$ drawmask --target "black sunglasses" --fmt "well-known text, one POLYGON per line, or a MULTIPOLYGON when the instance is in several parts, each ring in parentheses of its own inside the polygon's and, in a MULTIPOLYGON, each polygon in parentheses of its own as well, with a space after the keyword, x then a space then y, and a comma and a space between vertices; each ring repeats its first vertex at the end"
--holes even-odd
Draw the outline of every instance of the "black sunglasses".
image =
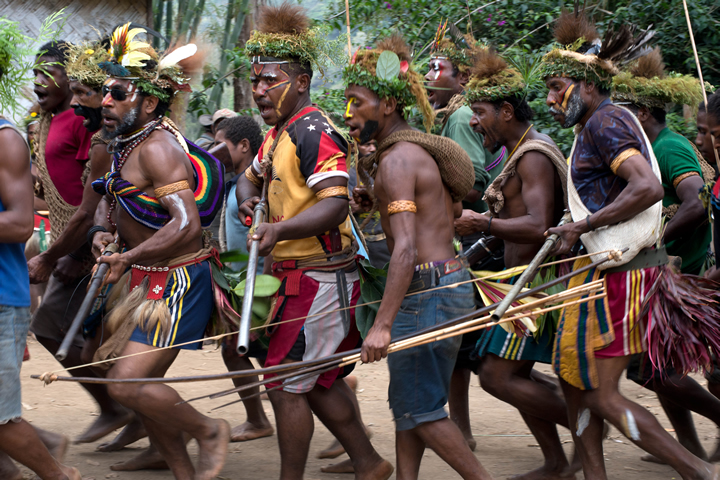
POLYGON ((129 92, 126 91, 119 88, 111 88, 103 84, 101 91, 103 98, 109 93, 114 100, 122 102, 126 100, 129 92))

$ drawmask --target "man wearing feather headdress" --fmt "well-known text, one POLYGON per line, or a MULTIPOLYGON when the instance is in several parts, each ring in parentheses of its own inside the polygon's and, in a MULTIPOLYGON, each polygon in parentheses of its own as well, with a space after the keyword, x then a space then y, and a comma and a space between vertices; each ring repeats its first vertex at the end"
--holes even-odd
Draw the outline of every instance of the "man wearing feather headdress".
MULTIPOLYGON (((309 92, 313 69, 322 73, 327 61, 338 59, 337 42, 328 41, 321 28, 311 28, 302 8, 284 2, 277 7, 265 7, 258 20, 258 27, 246 44, 246 53, 252 60, 251 80, 254 99, 266 124, 273 126, 266 136, 256 159, 239 180, 236 190, 241 221, 250 216, 261 195, 267 198, 270 223, 262 223, 248 239, 248 248, 253 241, 259 242, 260 255, 272 254, 272 273, 282 281, 272 313, 271 333, 266 366, 316 359, 355 348, 360 341, 353 309, 337 309, 356 305, 360 292, 359 276, 355 256, 357 246, 352 235, 348 204, 348 143, 325 113, 311 103, 309 92)), ((283 479, 299 479, 303 477, 313 430, 313 412, 325 424, 349 454, 357 478, 387 479, 394 468, 379 456, 368 439, 351 398, 352 392, 342 378, 350 372, 338 368, 300 381, 290 383, 272 382, 267 387, 280 387, 268 392, 276 417, 283 479)))
MULTIPOLYGON (((114 153, 111 171, 93 183, 93 188, 103 196, 95 216, 96 225, 87 232, 96 254, 115 241, 125 250, 97 260, 111 266, 105 281, 120 290, 120 300, 113 302, 105 326, 113 334, 95 353, 95 359, 120 357, 108 371, 108 378, 162 377, 178 355, 180 349, 198 349, 213 309, 212 272, 213 252, 203 246, 201 227, 210 223, 219 207, 223 193, 223 168, 219 161, 186 140, 165 115, 178 91, 189 90, 187 75, 188 63, 197 50, 195 45, 180 47, 161 57, 146 43, 134 39, 145 30, 126 24, 113 32, 108 59, 98 64, 108 76, 102 88, 103 136, 110 141, 108 148, 114 153), (154 354, 125 358, 129 354, 148 351, 154 354)), ((230 428, 227 422, 206 417, 183 401, 174 389, 164 385, 113 384, 109 389, 113 398, 139 415, 153 443, 177 478, 210 480, 219 473, 226 459, 230 428), (195 467, 190 460, 185 445, 185 434, 197 439, 200 456, 195 467)))
MULTIPOLYGON (((446 20, 439 25, 431 49, 429 70, 425 76, 428 99, 435 110, 442 127, 440 135, 455 141, 462 147, 472 160, 475 173, 475 183, 466 197, 462 200, 463 209, 481 214, 487 211, 487 205, 481 198, 487 186, 500 172, 505 153, 504 149, 492 154, 483 147, 483 137, 470 127, 471 110, 464 102, 464 89, 469 79, 469 71, 473 64, 473 60, 480 48, 471 34, 464 35, 451 23, 446 20)), ((472 434, 469 415, 468 396, 471 372, 477 370, 479 362, 470 358, 481 331, 464 334, 451 384, 449 403, 450 416, 458 425, 465 436, 471 449, 475 450, 476 442, 472 434)), ((457 232, 464 250, 470 248, 483 234, 476 232, 457 232)), ((501 261, 497 268, 501 268, 501 261)))
MULTIPOLYGON (((626 248, 626 252, 586 274, 572 278, 570 287, 596 279, 604 279, 606 298, 563 309, 554 349, 554 366, 565 392, 572 435, 582 462, 585 479, 607 479, 602 451, 603 420, 607 420, 637 445, 672 466, 686 479, 714 479, 720 477, 720 469, 697 458, 681 446, 664 430, 651 413, 621 395, 618 390, 618 381, 632 354, 648 349, 645 331, 649 317, 643 313, 644 300, 659 281, 660 269, 667 261, 665 251, 653 249, 660 235, 661 200, 663 196, 659 170, 651 145, 640 124, 631 112, 613 104, 609 98, 613 76, 619 73, 614 63, 637 54, 649 35, 634 36, 634 28, 623 25, 616 33, 610 29, 601 43, 596 29, 576 7, 575 13, 563 12, 553 32, 560 45, 543 58, 546 84, 549 90, 547 103, 554 118, 565 128, 575 127, 576 138, 571 155, 568 179, 568 199, 574 222, 547 231, 561 235, 556 252, 568 252, 580 238, 589 253, 626 248)), ((590 260, 586 258, 575 261, 575 268, 589 264, 590 260)))
MULTIPOLYGON (((660 49, 656 48, 637 60, 630 69, 614 77, 613 101, 617 104, 625 104, 637 117, 650 141, 660 169, 662 185, 665 193, 663 200, 663 213, 668 220, 663 237, 668 254, 679 257, 682 261, 681 272, 698 275, 703 269, 711 236, 707 213, 698 195, 706 183, 713 183, 714 172, 697 149, 684 137, 670 130, 665 121, 667 106, 675 104, 688 105, 696 108, 702 99, 700 81, 688 75, 666 74, 660 49)), ((661 371, 654 369, 648 353, 633 355, 627 370, 627 378, 657 393, 682 445, 700 458, 708 458, 694 430, 691 410, 706 416, 720 425, 720 402, 692 378, 678 373, 671 367, 661 371)), ((658 461, 649 454, 642 459, 658 461)))
MULTIPOLYGON (((559 222, 567 205, 565 194, 567 167, 564 155, 550 138, 536 131, 531 122, 534 113, 526 101, 527 85, 521 74, 488 47, 477 54, 466 89, 465 98, 473 113, 470 124, 485 140, 485 147, 494 153, 504 148, 511 152, 499 175, 486 190, 484 199, 489 205, 489 214, 483 215, 468 211, 463 212, 464 222, 456 221, 456 230, 464 232, 485 232, 505 241, 505 266, 509 268, 527 265, 536 255, 544 240, 544 231, 559 222)), ((497 326, 484 330, 474 353, 482 359, 479 373, 481 386, 488 392, 518 408, 538 441, 545 456, 545 466, 516 479, 557 479, 573 476, 559 440, 555 424, 568 427, 566 404, 560 397, 543 383, 534 381, 531 374, 535 362, 551 363, 555 323, 552 314, 534 321, 532 333, 527 326, 505 328, 497 326)), ((488 304, 501 298, 489 290, 482 295, 488 304)))
MULTIPOLYGON (((363 362, 374 362, 385 358, 392 338, 411 333, 474 310, 472 287, 469 283, 456 286, 451 295, 435 290, 427 291, 437 286, 450 285, 470 279, 465 263, 455 255, 453 244, 454 230, 453 219, 475 180, 471 159, 457 143, 446 138, 413 131, 406 121, 407 108, 416 105, 424 117, 426 130, 432 126, 434 114, 420 76, 410 65, 411 56, 407 45, 399 35, 393 35, 370 50, 359 49, 343 73, 348 103, 345 122, 350 134, 362 143, 372 140, 378 141, 377 153, 359 160, 358 174, 366 185, 373 185, 375 205, 379 212, 391 255, 383 299, 363 344, 361 357, 363 362), (406 298, 407 292, 416 294, 406 298)), ((492 478, 472 453, 461 431, 445 411, 451 379, 461 341, 459 336, 393 353, 387 358, 390 375, 389 400, 396 426, 396 443, 398 478, 417 478, 424 449, 429 446, 465 479, 488 479, 492 478)))

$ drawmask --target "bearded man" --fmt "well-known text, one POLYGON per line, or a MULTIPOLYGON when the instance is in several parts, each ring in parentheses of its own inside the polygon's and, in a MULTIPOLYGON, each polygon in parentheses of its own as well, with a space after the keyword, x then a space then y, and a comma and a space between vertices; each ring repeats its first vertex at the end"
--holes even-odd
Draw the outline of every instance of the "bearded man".
MULTIPOLYGON (((113 336, 96 353, 96 358, 119 357, 107 373, 108 378, 163 377, 181 349, 198 349, 213 309, 212 295, 211 250, 203 248, 201 227, 209 224, 218 210, 223 191, 222 164, 185 140, 164 115, 179 88, 188 88, 182 62, 196 52, 194 44, 173 50, 173 61, 161 59, 148 44, 132 40, 144 29, 131 29, 128 23, 114 32, 111 44, 112 56, 98 65, 109 75, 103 86, 103 134, 110 142, 109 148, 115 152, 111 172, 92 183, 95 191, 103 195, 95 217, 97 225, 88 232, 97 253, 110 243, 117 242, 125 251, 97 259, 110 267, 105 281, 126 292, 107 317, 106 328, 113 336), (196 182, 206 185, 208 195, 198 195, 196 182), (148 355, 126 357, 138 352, 153 352, 148 355)), ((206 417, 182 400, 175 390, 163 384, 112 384, 109 389, 111 395, 124 406, 136 411, 153 443, 178 479, 208 480, 218 475, 225 461, 230 432, 227 422, 206 417), (185 434, 197 440, 199 448, 199 463, 194 467, 187 453, 185 434)))
MULTIPOLYGON (((720 468, 698 459, 671 437, 650 412, 620 394, 617 384, 632 355, 647 350, 645 334, 647 318, 639 316, 646 295, 637 295, 632 292, 649 292, 659 274, 659 266, 668 262, 663 251, 652 249, 659 237, 662 190, 659 168, 648 139, 632 113, 613 104, 609 97, 613 76, 619 73, 611 61, 629 46, 642 44, 642 39, 634 38, 631 30, 624 26, 617 32, 606 36, 606 42, 601 46, 596 28, 582 14, 564 12, 554 30, 558 44, 575 46, 574 51, 554 49, 543 58, 545 80, 549 90, 547 103, 554 118, 565 128, 575 127, 577 136, 571 157, 568 191, 569 204, 574 222, 548 230, 548 234, 556 233, 561 237, 555 252, 568 252, 582 236, 583 244, 591 254, 610 249, 629 248, 623 255, 571 280, 570 287, 603 277, 607 297, 579 307, 565 307, 560 320, 553 359, 567 402, 572 435, 582 462, 585 479, 607 479, 602 451, 603 420, 607 420, 634 443, 671 466, 685 479, 716 479, 720 474, 720 468)), ((586 258, 575 261, 575 268, 589 264, 591 260, 586 258)))
MULTIPOLYGON (((485 139, 485 147, 494 153, 504 148, 511 152, 500 174, 487 189, 484 199, 490 207, 489 215, 481 215, 466 209, 456 223, 458 233, 484 232, 505 241, 505 267, 510 268, 529 264, 544 242, 544 231, 558 223, 566 206, 565 187, 567 168, 564 155, 550 138, 536 131, 531 123, 533 112, 525 99, 527 87, 520 74, 489 48, 477 54, 472 76, 466 90, 466 102, 472 109, 473 115, 469 125, 485 139)), ((535 362, 551 364, 555 320, 551 314, 537 320, 537 333, 508 331, 499 325, 484 330, 474 354, 482 358, 479 373, 482 389, 517 408, 538 442, 545 458, 545 465, 515 479, 558 479, 571 477, 576 469, 571 469, 561 445, 556 424, 568 427, 567 408, 563 399, 545 383, 534 381, 531 375, 535 362)))
MULTIPOLYGON (((308 28, 309 20, 301 8, 284 2, 280 6, 263 8, 257 28, 246 45, 246 52, 252 60, 251 79, 254 99, 266 124, 273 126, 266 136, 258 156, 238 182, 237 195, 241 221, 252 214, 253 207, 260 201, 261 191, 266 191, 269 210, 269 223, 262 223, 248 239, 248 249, 253 241, 259 242, 260 256, 273 254, 272 274, 282 281, 272 319, 279 325, 273 326, 265 366, 315 359, 356 347, 360 341, 352 310, 337 311, 340 307, 356 305, 359 294, 359 278, 355 257, 356 250, 350 226, 347 164, 348 144, 327 116, 311 103, 309 92, 313 66, 322 66, 327 52, 322 49, 333 44, 314 40, 319 33, 308 28), (287 36, 293 36, 294 42, 286 43, 287 36)), ((313 412, 341 443, 349 455, 358 478, 387 479, 394 468, 375 451, 365 433, 351 398, 353 393, 342 379, 348 372, 335 369, 325 373, 298 381, 271 382, 266 386, 279 388, 268 392, 275 413, 281 460, 281 479, 299 479, 303 477, 313 430, 313 412)))
MULTIPOLYGON (((472 164, 466 153, 453 141, 412 131, 405 118, 405 108, 416 104, 423 114, 427 130, 432 124, 434 115, 421 82, 421 76, 411 68, 409 48, 399 36, 392 36, 371 50, 360 49, 344 72, 348 105, 345 122, 351 135, 363 143, 372 140, 378 141, 377 153, 361 160, 358 172, 366 185, 372 185, 391 256, 383 300, 362 347, 362 362, 374 362, 385 358, 392 338, 438 324, 474 310, 472 287, 469 283, 456 286, 451 295, 436 288, 468 280, 469 276, 461 259, 456 258, 452 242, 454 235, 453 214, 474 183, 472 164), (380 71, 377 67, 381 57, 389 68, 380 71), (444 165, 447 177, 440 175, 439 161, 444 165), (374 183, 369 180, 369 171, 373 171, 374 183), (434 159, 428 147, 439 157, 434 159), (405 298, 411 292, 417 295, 405 298)), ((424 449, 429 446, 465 479, 487 479, 492 478, 472 453, 462 433, 445 411, 451 378, 461 340, 454 337, 445 340, 396 352, 388 357, 390 376, 389 400, 396 426, 396 446, 398 478, 417 478, 424 449)))

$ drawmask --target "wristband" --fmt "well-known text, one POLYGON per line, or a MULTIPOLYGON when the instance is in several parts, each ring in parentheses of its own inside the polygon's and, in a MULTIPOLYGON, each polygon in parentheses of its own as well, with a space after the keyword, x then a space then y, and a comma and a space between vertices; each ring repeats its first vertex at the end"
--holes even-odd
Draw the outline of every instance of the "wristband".
POLYGON ((88 230, 86 238, 86 241, 88 245, 92 246, 94 235, 99 232, 107 232, 107 230, 104 226, 100 225, 94 225, 88 230))
POLYGON ((588 226, 589 231, 593 231, 594 229, 590 221, 590 215, 587 215, 585 221, 586 219, 587 228, 588 226))
POLYGON ((490 235, 490 230, 492 221, 494 217, 492 216, 490 216, 488 224, 488 226, 485 233, 488 233, 486 234, 490 235))

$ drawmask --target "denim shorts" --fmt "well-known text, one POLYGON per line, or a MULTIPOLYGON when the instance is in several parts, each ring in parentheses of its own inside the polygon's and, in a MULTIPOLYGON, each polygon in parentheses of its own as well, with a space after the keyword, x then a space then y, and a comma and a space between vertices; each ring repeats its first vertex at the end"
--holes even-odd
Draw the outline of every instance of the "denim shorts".
MULTIPOLYGON (((392 353, 388 357, 388 365, 390 373, 389 401, 395 421, 397 431, 412 429, 423 423, 440 420, 448 416, 444 407, 447 402, 451 377, 461 343, 461 336, 455 336, 447 339, 392 353)), ((391 334, 393 339, 464 315, 474 310, 473 285, 468 283, 451 289, 443 289, 414 295, 405 298, 393 323, 391 334)), ((471 279, 469 273, 463 269, 440 278, 438 286, 447 285, 471 279)))
POLYGON ((16 307, 0 305, 0 425, 6 424, 10 421, 19 421, 22 415, 20 372, 30 324, 30 312, 28 307, 16 307))

